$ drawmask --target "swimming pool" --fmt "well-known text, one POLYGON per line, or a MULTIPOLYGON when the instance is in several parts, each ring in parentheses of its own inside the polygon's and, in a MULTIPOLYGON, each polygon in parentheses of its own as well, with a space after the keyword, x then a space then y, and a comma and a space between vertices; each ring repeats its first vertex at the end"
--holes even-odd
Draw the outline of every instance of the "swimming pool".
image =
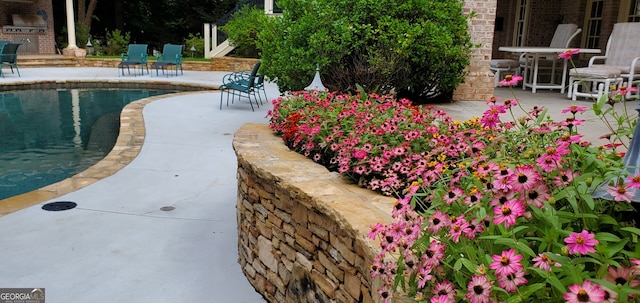
POLYGON ((70 177, 90 167, 105 157, 113 147, 118 136, 120 111, 129 103, 143 98, 170 93, 175 91, 138 89, 46 89, 44 90, 24 90, 0 92, 0 200, 37 189, 70 177))

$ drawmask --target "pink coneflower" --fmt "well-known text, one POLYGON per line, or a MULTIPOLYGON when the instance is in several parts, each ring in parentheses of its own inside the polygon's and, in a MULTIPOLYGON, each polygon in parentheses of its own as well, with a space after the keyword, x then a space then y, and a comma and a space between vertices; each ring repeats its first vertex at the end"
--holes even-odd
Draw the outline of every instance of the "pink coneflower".
POLYGON ((602 303, 616 303, 618 302, 617 297, 618 299, 618 293, 606 287, 601 285, 600 287, 604 292, 604 297, 603 301, 600 302, 602 303))
POLYGON ((453 187, 444 195, 443 196, 443 200, 447 203, 445 204, 450 205, 455 202, 464 195, 464 191, 459 187, 453 187))
POLYGON ((541 178, 538 172, 534 169, 532 165, 523 165, 515 168, 515 179, 513 183, 513 189, 519 192, 528 190, 534 188, 541 178))
POLYGON ((464 233, 465 234, 469 232, 470 228, 468 223, 464 217, 464 215, 462 215, 455 219, 457 220, 452 220, 449 227, 450 227, 449 233, 454 243, 458 243, 459 241, 460 236, 464 233))
POLYGON ((518 286, 526 284, 529 281, 524 277, 526 273, 522 270, 512 274, 508 275, 499 277, 498 280, 499 286, 506 290, 508 293, 516 292, 518 286))
POLYGON ((430 299, 430 303, 456 303, 452 299, 445 295, 438 295, 440 296, 435 296, 430 299))
POLYGON ((613 197, 614 201, 620 202, 622 201, 631 202, 632 194, 632 192, 627 190, 626 186, 624 183, 620 182, 620 183, 614 186, 608 186, 606 190, 609 194, 613 197))
POLYGON ((630 259, 630 261, 632 264, 631 268, 633 273, 637 275, 640 274, 640 259, 630 259))
POLYGON ((631 280, 632 280, 633 276, 632 273, 632 269, 628 267, 624 267, 616 268, 612 266, 608 266, 608 275, 603 279, 610 282, 614 284, 624 285, 631 280))
POLYGON ((553 184, 558 187, 563 187, 567 185, 572 181, 574 177, 578 175, 578 173, 574 172, 570 169, 567 169, 563 171, 560 171, 558 175, 555 176, 553 180, 553 184))
POLYGON ((635 87, 631 86, 620 86, 617 90, 613 91, 613 94, 616 95, 623 95, 623 96, 630 92, 636 92, 639 90, 635 87))
POLYGON ((445 296, 452 300, 455 299, 457 292, 456 292, 454 284, 446 280, 443 280, 445 281, 435 283, 433 290, 432 288, 432 293, 436 296, 445 296))
POLYGON ((515 254, 515 250, 512 248, 502 252, 501 255, 493 255, 492 258, 495 261, 490 264, 490 269, 495 269, 496 276, 500 277, 517 273, 523 269, 523 265, 519 263, 523 257, 519 254, 515 254))
POLYGON ((523 196, 523 201, 531 206, 535 206, 539 208, 543 206, 543 203, 551 197, 551 193, 549 188, 546 184, 542 183, 538 183, 535 187, 527 191, 523 196))
POLYGON ((594 246, 598 244, 598 240, 596 240, 594 235, 585 230, 584 230, 579 233, 571 233, 569 237, 565 238, 564 241, 567 245, 570 254, 579 253, 584 255, 591 252, 595 252, 594 246))
POLYGON ((562 296, 566 301, 566 303, 599 303, 603 301, 605 297, 605 293, 598 284, 593 283, 589 280, 585 280, 582 285, 575 284, 568 287, 570 291, 566 293, 562 296))
POLYGON ((551 266, 559 267, 563 266, 561 264, 554 261, 547 255, 541 252, 538 256, 532 259, 534 262, 533 266, 539 268, 548 272, 552 272, 551 266))
POLYGON ((640 174, 637 175, 628 177, 627 179, 629 182, 626 186, 630 189, 636 188, 640 188, 640 174))
POLYGON ((449 217, 440 210, 437 210, 428 220, 429 224, 428 225, 428 230, 432 233, 437 233, 443 227, 448 225, 449 223, 449 217))
POLYGON ((588 108, 587 106, 583 106, 571 105, 570 106, 566 108, 561 111, 562 114, 569 113, 575 114, 577 113, 581 113, 587 110, 588 108))
POLYGON ((525 212, 524 208, 521 202, 517 200, 509 200, 499 207, 495 207, 493 211, 496 215, 494 218, 494 224, 499 224, 504 223, 506 229, 510 227, 510 226, 514 225, 517 218, 523 216, 525 212))
POLYGON ((571 59, 574 54, 576 54, 580 53, 580 50, 578 49, 569 49, 563 52, 558 55, 558 58, 567 60, 571 59))
POLYGON ((561 160, 561 156, 555 155, 544 154, 542 155, 536 159, 536 164, 545 172, 549 173, 560 167, 561 160))
POLYGON ((383 224, 378 222, 370 227, 370 231, 367 235, 367 237, 373 240, 376 239, 377 235, 384 231, 384 226, 383 224))
POLYGON ((469 303, 489 303, 490 301, 491 290, 491 286, 485 275, 478 276, 477 275, 472 276, 472 280, 468 283, 467 288, 468 292, 465 296, 469 301, 469 303))
POLYGON ((499 82, 499 85, 502 86, 510 86, 517 85, 519 81, 520 81, 524 78, 522 76, 512 75, 506 75, 504 79, 499 82))
POLYGON ((477 222, 479 220, 476 218, 474 218, 469 225, 469 231, 464 235, 469 239, 474 239, 476 235, 483 232, 484 228, 483 221, 477 222))

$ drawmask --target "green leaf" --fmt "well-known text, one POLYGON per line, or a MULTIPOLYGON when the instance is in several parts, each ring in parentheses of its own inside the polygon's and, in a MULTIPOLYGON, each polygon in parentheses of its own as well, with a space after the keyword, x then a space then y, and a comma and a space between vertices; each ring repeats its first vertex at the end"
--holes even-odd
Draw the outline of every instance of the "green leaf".
POLYGON ((595 235, 596 239, 600 241, 612 242, 616 242, 620 241, 620 238, 617 236, 613 234, 605 232, 600 232, 595 235))
POLYGON ((638 235, 640 235, 640 230, 639 228, 631 227, 624 227, 619 229, 621 229, 621 230, 630 232, 631 233, 638 235))
POLYGON ((529 247, 528 248, 527 244, 521 241, 516 241, 510 238, 499 238, 501 239, 496 239, 494 243, 497 244, 505 245, 505 246, 517 248, 519 252, 523 253, 533 258, 534 257, 536 256, 535 252, 529 247))

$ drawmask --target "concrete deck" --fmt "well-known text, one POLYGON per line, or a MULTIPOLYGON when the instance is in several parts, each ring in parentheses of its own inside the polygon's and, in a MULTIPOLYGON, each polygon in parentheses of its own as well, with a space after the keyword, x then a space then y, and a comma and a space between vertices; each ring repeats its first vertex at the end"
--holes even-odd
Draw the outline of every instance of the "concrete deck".
MULTIPOLYGON (((270 106, 266 104, 252 113, 246 99, 219 110, 220 92, 210 90, 159 97, 131 110, 129 124, 142 128, 142 132, 132 132, 136 136, 142 136, 144 143, 140 148, 138 140, 125 140, 126 144, 138 145, 139 152, 119 162, 109 162, 102 165, 113 169, 96 172, 96 176, 85 175, 59 191, 68 193, 56 197, 28 196, 29 202, 17 201, 18 210, 0 217, 0 230, 4 231, 0 240, 2 267, 0 271, 0 287, 45 288, 47 302, 243 302, 263 302, 262 297, 249 285, 237 263, 236 202, 236 158, 231 146, 233 134, 238 127, 247 122, 267 123, 265 116, 270 106), (68 211, 50 212, 41 209, 41 205, 54 201, 74 201, 79 206, 68 211), (161 211, 166 206, 176 207, 174 211, 161 211)), ((61 81, 80 80, 111 81, 168 81, 211 85, 219 84, 225 72, 207 72, 185 71, 183 76, 166 78, 146 76, 118 77, 116 69, 84 68, 22 68, 20 79, 10 74, 0 82, 52 80, 61 81)), ((540 91, 536 94, 516 89, 515 94, 526 109, 535 105, 547 107, 554 116, 561 117, 560 111, 573 103, 557 91, 540 91)), ((484 102, 457 102, 438 105, 457 119, 480 116, 487 107, 484 102)), ((591 141, 607 132, 600 123, 591 118, 582 129, 591 141)), ((274 84, 268 84, 266 90, 270 99, 280 95, 274 84)), ((502 99, 512 97, 510 89, 500 88, 495 91, 502 99)), ((629 102, 628 107, 632 110, 638 102, 629 102)), ((124 148, 120 140, 114 150, 124 148)), ((579 101, 578 105, 591 105, 586 101, 579 101)))

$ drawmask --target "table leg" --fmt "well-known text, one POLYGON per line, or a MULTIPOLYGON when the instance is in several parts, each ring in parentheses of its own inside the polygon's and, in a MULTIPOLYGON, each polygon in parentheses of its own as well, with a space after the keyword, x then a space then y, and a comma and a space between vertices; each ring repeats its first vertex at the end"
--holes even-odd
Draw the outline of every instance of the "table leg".
POLYGON ((539 67, 539 56, 536 52, 536 54, 534 54, 534 61, 532 85, 532 93, 536 93, 537 84, 539 67))

